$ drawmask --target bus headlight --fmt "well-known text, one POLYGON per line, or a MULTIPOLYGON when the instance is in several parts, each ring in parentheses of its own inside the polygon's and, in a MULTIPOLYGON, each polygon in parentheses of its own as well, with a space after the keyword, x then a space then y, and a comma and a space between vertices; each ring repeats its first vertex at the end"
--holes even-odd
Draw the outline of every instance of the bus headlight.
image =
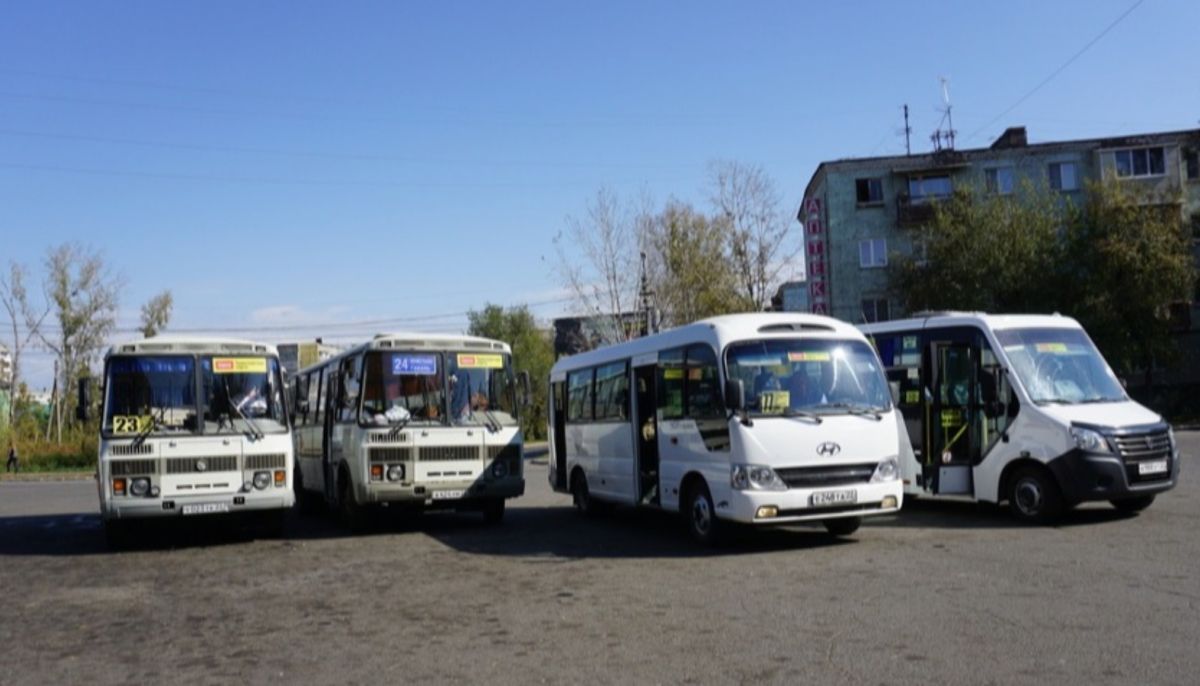
POLYGON ((1101 434, 1094 430, 1081 427, 1076 427, 1072 426, 1070 431, 1077 447, 1085 452, 1096 453, 1111 453, 1107 440, 1101 434))
POLYGON ((129 488, 130 494, 136 497, 143 497, 147 495, 150 489, 150 482, 148 478, 142 477, 132 479, 129 488))
POLYGON ((772 468, 761 465, 754 465, 734 464, 731 469, 731 486, 737 490, 768 490, 777 491, 786 490, 787 486, 772 468))
POLYGON ((899 478, 900 470, 898 462, 895 458, 889 458, 880 462, 875 469, 870 480, 872 483, 876 482, 891 481, 899 478))
POLYGON ((492 466, 491 472, 494 478, 502 478, 506 476, 508 472, 508 468, 504 461, 497 461, 492 466))
POLYGON ((404 469, 402 465, 392 465, 388 467, 387 476, 388 481, 402 481, 404 474, 404 469))
POLYGON ((271 473, 266 471, 255 472, 253 479, 253 484, 256 489, 262 490, 267 488, 271 482, 271 473))

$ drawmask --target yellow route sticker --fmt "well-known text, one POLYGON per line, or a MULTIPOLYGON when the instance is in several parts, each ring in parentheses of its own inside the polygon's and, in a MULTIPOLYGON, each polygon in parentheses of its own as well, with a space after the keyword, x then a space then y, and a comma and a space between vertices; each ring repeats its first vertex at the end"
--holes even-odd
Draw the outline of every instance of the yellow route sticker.
POLYGON ((773 391, 764 391, 760 396, 761 411, 765 414, 781 414, 790 406, 790 391, 775 390, 773 391))
POLYGON ((267 373, 267 362, 266 358, 246 358, 214 357, 212 364, 214 373, 219 374, 234 374, 263 373, 267 373))
POLYGON ((468 368, 499 369, 503 367, 503 356, 498 354, 458 354, 457 359, 459 368, 468 368))
POLYGON ((906 404, 916 404, 920 402, 920 390, 907 390, 904 397, 906 404))
POLYGON ((963 424, 963 411, 956 409, 945 409, 941 411, 941 426, 944 428, 952 428, 963 424))
POLYGON ((684 378, 683 370, 680 368, 668 368, 663 370, 663 380, 680 380, 684 378))
POLYGON ((1064 354, 1070 352, 1066 343, 1037 343, 1035 346, 1036 351, 1040 353, 1055 353, 1064 354))
POLYGON ((137 434, 149 429, 153 424, 152 417, 148 415, 143 416, 133 415, 114 415, 112 418, 112 432, 115 434, 137 434))
POLYGON ((802 351, 800 352, 788 352, 788 358, 790 362, 827 362, 831 360, 831 354, 827 351, 802 351))

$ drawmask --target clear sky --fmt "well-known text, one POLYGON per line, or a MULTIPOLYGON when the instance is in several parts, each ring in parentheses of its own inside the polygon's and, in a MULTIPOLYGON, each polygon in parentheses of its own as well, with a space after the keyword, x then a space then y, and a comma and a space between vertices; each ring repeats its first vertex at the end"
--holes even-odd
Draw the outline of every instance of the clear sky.
MULTIPOLYGON (((1200 118, 1200 1, 1146 0, 1040 90, 996 120, 1134 5, 1136 0, 968 2, 610 2, 401 3, 397 2, 6 2, 0 22, 0 262, 23 261, 39 276, 50 245, 75 240, 101 249, 123 282, 118 339, 132 338, 139 305, 164 287, 176 295, 173 329, 259 327, 240 335, 274 342, 323 334, 329 340, 359 340, 376 329, 463 330, 466 311, 486 303, 529 304, 544 318, 570 310, 552 270, 553 238, 603 185, 625 196, 676 197, 703 205, 707 162, 722 157, 762 165, 776 181, 788 206, 797 206, 808 178, 822 159, 903 152, 900 105, 910 104, 915 150, 925 150, 941 115, 939 77, 949 77, 960 148, 984 146, 1008 125, 1026 124, 1031 142, 1196 127, 1200 118), (286 327, 384 319, 385 325, 286 327)), ((37 354, 26 370, 37 388, 49 384, 49 360, 37 354)))

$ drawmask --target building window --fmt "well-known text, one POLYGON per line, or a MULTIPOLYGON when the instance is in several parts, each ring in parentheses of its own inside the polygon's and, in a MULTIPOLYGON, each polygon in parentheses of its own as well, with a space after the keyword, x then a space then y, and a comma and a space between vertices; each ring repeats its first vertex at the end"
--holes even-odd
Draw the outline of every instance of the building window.
POLYGON ((856 201, 858 205, 881 205, 883 202, 882 181, 878 178, 861 178, 856 180, 856 201))
POLYGON ((886 298, 863 298, 861 302, 863 320, 867 323, 886 321, 890 318, 889 307, 888 302, 886 298))
POLYGON ((948 197, 953 193, 953 187, 949 176, 909 177, 909 194, 912 202, 919 202, 927 200, 948 197))
POLYGON ((1186 150, 1184 154, 1185 156, 1186 178, 1189 180, 1200 180, 1200 151, 1194 150, 1186 150))
POLYGON ((1129 178, 1165 175, 1165 149, 1161 147, 1154 147, 1115 151, 1114 158, 1117 176, 1121 178, 1129 178))
POLYGON ((887 266, 887 248, 886 239, 873 239, 869 240, 864 240, 859 242, 860 259, 860 267, 865 268, 878 268, 887 266))
POLYGON ((1058 191, 1072 191, 1078 189, 1077 167, 1074 162, 1050 163, 1048 167, 1049 184, 1051 189, 1058 191))
POLYGON ((1014 172, 1012 167, 999 167, 993 168, 985 169, 985 178, 987 191, 992 194, 1007 195, 1013 193, 1013 188, 1014 172))

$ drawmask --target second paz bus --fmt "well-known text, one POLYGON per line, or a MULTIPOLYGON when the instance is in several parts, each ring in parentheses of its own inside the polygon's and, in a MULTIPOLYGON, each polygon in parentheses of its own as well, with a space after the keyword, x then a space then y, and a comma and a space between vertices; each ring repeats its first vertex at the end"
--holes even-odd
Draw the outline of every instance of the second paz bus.
POLYGON ((478 337, 431 334, 380 334, 368 341, 296 373, 292 390, 295 395, 296 493, 300 506, 308 511, 323 501, 337 511, 344 524, 354 529, 364 523, 371 507, 387 506, 423 509, 480 510, 489 523, 502 520, 507 499, 523 495, 523 436, 518 424, 518 407, 528 397, 528 375, 517 376, 513 373, 511 350, 506 343, 478 337))
POLYGON ((576 507, 587 514, 612 503, 681 512, 692 536, 704 544, 718 539, 726 522, 765 526, 816 520, 836 536, 854 533, 864 517, 898 511, 902 503, 899 459, 900 425, 878 357, 863 335, 850 325, 818 315, 762 313, 722 316, 559 360, 551 370, 549 482, 554 490, 572 494, 576 507))

